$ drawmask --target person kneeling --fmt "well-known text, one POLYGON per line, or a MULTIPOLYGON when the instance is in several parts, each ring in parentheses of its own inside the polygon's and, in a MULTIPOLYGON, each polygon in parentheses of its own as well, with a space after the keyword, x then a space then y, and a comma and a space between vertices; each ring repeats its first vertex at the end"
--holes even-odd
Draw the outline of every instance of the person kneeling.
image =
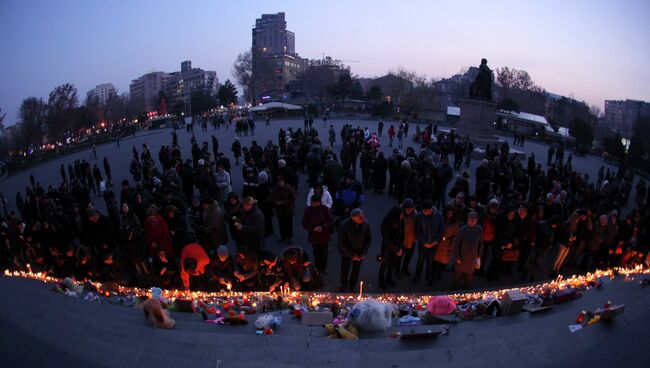
POLYGON ((192 291, 205 290, 206 282, 206 275, 205 277, 206 267, 210 262, 209 256, 205 251, 202 246, 196 243, 191 243, 184 247, 181 254, 181 266, 182 264, 181 277, 185 291, 192 291))
POLYGON ((260 280, 258 255, 254 252, 240 252, 237 254, 236 265, 236 269, 234 273, 235 289, 239 291, 258 291, 261 289, 260 280))
POLYGON ((323 286, 318 273, 309 261, 307 255, 301 247, 293 246, 286 249, 283 253, 283 260, 282 265, 285 275, 285 287, 288 287, 294 290, 299 290, 303 291, 310 290, 316 290, 323 286))
POLYGON ((262 290, 266 290, 269 292, 273 292, 278 289, 285 283, 285 274, 282 265, 282 261, 271 252, 266 250, 262 254, 262 259, 260 263, 260 275, 262 287, 262 290))
POLYGON ((222 245, 217 248, 216 254, 213 254, 210 264, 211 277, 210 286, 210 291, 228 290, 232 289, 234 274, 234 264, 233 257, 230 256, 228 248, 226 245, 222 245))

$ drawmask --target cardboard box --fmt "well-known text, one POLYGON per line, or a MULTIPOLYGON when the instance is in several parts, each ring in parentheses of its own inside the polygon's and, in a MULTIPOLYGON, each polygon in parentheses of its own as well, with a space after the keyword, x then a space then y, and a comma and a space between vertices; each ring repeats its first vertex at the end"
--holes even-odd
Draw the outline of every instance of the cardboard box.
POLYGON ((510 315, 520 313, 527 299, 525 295, 521 292, 517 290, 513 290, 506 292, 501 301, 502 315, 510 315))
POLYGON ((330 311, 309 311, 305 312, 303 311, 301 315, 301 324, 311 326, 321 326, 328 323, 331 323, 333 319, 333 313, 330 311))

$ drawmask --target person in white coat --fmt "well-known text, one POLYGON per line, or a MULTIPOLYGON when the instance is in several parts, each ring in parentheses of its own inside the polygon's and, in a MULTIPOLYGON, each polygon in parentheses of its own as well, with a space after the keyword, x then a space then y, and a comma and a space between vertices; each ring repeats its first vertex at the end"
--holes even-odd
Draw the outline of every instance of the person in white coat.
POLYGON ((312 189, 311 188, 307 198, 307 206, 311 206, 311 198, 315 193, 321 195, 321 204, 332 210, 333 200, 331 195, 329 192, 327 187, 323 185, 320 181, 316 181, 312 189))

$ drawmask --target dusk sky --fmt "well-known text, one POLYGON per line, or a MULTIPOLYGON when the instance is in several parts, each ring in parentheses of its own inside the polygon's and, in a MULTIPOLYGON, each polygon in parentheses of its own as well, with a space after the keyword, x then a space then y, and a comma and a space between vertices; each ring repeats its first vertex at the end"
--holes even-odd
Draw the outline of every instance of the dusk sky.
POLYGON ((364 77, 379 76, 400 66, 437 79, 451 76, 467 66, 477 65, 486 56, 492 69, 504 66, 527 70, 537 84, 556 94, 570 95, 602 108, 604 99, 637 99, 650 101, 650 0, 605 1, 377 1, 175 1, 67 1, 2 0, 0 4, 0 81, 0 108, 7 113, 6 125, 17 121, 21 100, 29 96, 44 97, 57 85, 70 81, 78 88, 81 103, 89 89, 100 83, 113 83, 121 93, 127 92, 130 81, 149 71, 178 71, 182 60, 192 60, 192 66, 216 71, 221 82, 231 77, 232 65, 237 55, 251 47, 251 27, 262 13, 285 12, 289 30, 296 33, 296 51, 304 58, 318 58, 324 53, 340 59, 361 61, 350 64, 354 73, 364 77))

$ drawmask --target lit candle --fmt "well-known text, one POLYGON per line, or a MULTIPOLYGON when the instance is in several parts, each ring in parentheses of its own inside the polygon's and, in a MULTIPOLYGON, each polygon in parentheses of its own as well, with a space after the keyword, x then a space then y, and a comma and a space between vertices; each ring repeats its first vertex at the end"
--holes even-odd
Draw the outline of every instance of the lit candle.
POLYGON ((363 281, 360 282, 360 286, 359 299, 363 298, 362 297, 363 291, 363 281))

